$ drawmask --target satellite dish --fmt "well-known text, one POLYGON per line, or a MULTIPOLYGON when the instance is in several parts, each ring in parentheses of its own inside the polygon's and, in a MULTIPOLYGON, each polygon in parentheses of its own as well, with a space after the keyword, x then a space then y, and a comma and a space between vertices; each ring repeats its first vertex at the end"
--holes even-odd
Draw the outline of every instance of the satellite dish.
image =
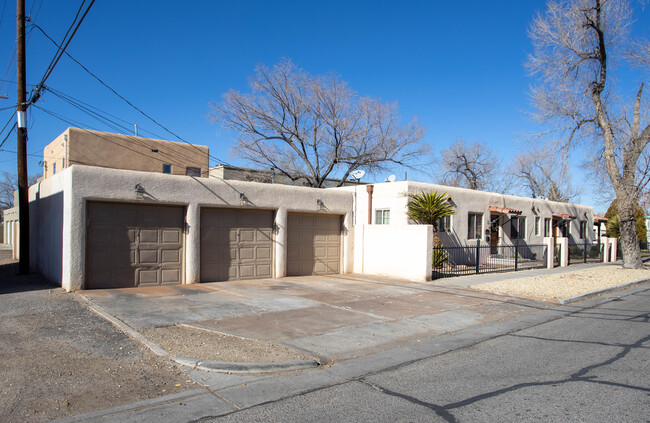
POLYGON ((365 171, 360 169, 359 169, 350 173, 350 174, 354 179, 358 181, 359 180, 365 175, 365 171))
POLYGON ((385 182, 394 182, 396 180, 396 176, 393 174, 392 174, 387 178, 386 178, 385 182))

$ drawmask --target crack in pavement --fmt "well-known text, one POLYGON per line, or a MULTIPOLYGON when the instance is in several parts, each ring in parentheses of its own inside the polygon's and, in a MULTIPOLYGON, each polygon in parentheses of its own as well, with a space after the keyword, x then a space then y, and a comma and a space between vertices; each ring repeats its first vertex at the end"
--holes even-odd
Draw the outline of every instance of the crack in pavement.
MULTIPOLYGON (((504 388, 478 395, 459 401, 443 405, 428 402, 397 392, 391 390, 382 386, 360 379, 360 381, 367 384, 377 390, 386 394, 404 399, 418 405, 424 406, 434 411, 448 422, 457 422, 457 420, 451 411, 486 399, 493 398, 528 387, 555 386, 568 383, 583 382, 599 384, 646 392, 650 393, 650 388, 643 387, 602 380, 595 380, 596 376, 585 376, 586 374, 595 369, 610 365, 621 359, 634 349, 641 348, 646 348, 642 344, 650 340, 650 335, 637 340, 634 344, 621 344, 619 347, 624 349, 608 360, 587 366, 572 374, 565 379, 541 382, 525 382, 517 384, 504 388)), ((563 342, 562 340, 545 339, 549 341, 554 341, 563 342)))

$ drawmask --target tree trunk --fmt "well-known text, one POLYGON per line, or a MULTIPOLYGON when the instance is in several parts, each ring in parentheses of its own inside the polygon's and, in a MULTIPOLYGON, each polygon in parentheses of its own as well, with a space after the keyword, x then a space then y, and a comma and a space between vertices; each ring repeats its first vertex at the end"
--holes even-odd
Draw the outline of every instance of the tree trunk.
POLYGON ((636 230, 635 207, 636 204, 633 198, 627 196, 622 198, 620 196, 617 203, 620 225, 620 246, 622 250, 624 268, 635 269, 644 268, 641 258, 640 249, 636 230))

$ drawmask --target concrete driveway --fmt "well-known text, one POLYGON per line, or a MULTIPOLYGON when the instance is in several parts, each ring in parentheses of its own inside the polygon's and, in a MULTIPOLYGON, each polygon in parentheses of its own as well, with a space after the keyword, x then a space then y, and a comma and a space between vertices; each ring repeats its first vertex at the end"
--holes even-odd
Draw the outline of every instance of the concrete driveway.
POLYGON ((397 347, 402 343, 426 337, 436 336, 530 313, 549 307, 554 304, 518 298, 481 293, 463 287, 446 287, 430 283, 421 283, 355 275, 337 275, 237 281, 174 286, 82 291, 81 295, 105 311, 135 329, 183 324, 245 338, 277 342, 316 357, 322 362, 339 361, 397 347))

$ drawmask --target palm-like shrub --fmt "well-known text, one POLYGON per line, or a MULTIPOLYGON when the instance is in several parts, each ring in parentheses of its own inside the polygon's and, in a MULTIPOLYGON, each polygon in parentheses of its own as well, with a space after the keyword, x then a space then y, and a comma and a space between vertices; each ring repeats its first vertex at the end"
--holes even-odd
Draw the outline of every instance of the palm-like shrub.
POLYGON ((453 215, 455 212, 453 207, 449 202, 450 197, 445 193, 440 194, 435 191, 430 192, 422 192, 418 194, 411 195, 408 205, 408 209, 407 214, 410 219, 419 224, 429 224, 433 226, 434 230, 434 242, 436 246, 440 245, 440 240, 437 234, 439 220, 445 217, 453 215))

